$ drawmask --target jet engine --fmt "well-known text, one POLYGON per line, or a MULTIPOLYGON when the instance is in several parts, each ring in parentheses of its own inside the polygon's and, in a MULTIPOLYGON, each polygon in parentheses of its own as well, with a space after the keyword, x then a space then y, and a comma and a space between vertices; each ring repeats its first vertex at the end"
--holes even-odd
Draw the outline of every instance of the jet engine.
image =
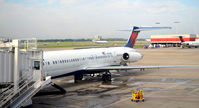
POLYGON ((141 59, 142 59, 143 55, 137 52, 131 52, 127 53, 123 53, 122 57, 122 61, 125 62, 135 62, 141 59))
POLYGON ((123 60, 126 61, 129 59, 129 54, 128 53, 124 53, 122 56, 123 60))

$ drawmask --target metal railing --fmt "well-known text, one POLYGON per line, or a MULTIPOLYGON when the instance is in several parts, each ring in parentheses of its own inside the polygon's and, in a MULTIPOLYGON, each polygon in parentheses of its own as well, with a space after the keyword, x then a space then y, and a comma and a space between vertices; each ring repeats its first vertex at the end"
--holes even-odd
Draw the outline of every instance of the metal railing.
POLYGON ((35 38, 27 38, 25 39, 21 39, 22 47, 23 48, 28 50, 29 49, 37 49, 37 39, 35 38))
POLYGON ((33 75, 28 74, 28 71, 27 74, 25 74, 19 78, 19 80, 17 81, 19 85, 16 90, 14 90, 14 86, 12 85, 10 85, 8 90, 0 94, 0 107, 4 106, 6 103, 10 103, 14 102, 17 98, 21 94, 33 87, 33 84, 30 83, 33 82, 33 75), (22 80, 21 80, 22 78, 26 78, 22 80))

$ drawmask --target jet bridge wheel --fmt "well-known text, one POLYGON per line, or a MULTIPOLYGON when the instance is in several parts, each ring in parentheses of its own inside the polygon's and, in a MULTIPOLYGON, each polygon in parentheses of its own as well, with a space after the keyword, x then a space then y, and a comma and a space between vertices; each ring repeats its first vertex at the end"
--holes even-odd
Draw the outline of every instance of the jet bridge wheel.
POLYGON ((74 78, 75 83, 77 83, 77 82, 82 80, 83 78, 83 74, 76 74, 75 73, 74 78))
POLYGON ((105 82, 111 82, 111 73, 109 72, 104 72, 106 73, 102 75, 102 81, 105 82))

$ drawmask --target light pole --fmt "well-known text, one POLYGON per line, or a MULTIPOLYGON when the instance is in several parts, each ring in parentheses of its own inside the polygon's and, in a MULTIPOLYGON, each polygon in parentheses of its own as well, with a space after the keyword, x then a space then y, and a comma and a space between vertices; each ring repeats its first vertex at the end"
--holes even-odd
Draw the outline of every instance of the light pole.
MULTIPOLYGON (((154 24, 159 25, 160 25, 160 22, 157 22, 154 24)), ((156 34, 158 35, 158 31, 156 34)), ((160 34, 160 33, 159 32, 159 34, 160 34)))
MULTIPOLYGON (((177 34, 177 29, 178 25, 177 24, 181 23, 178 21, 172 22, 177 25, 175 27, 176 29, 176 36, 177 34)), ((178 46, 180 45, 175 44, 178 46)))
POLYGON ((176 21, 172 23, 176 24, 175 29, 176 29, 176 33, 177 35, 177 24, 181 23, 178 21, 176 21))

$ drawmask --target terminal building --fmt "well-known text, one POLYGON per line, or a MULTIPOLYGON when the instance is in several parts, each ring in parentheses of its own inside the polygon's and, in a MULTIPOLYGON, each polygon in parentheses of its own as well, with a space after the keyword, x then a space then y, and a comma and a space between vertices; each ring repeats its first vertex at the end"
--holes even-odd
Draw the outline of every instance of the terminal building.
POLYGON ((195 40, 199 39, 199 34, 176 34, 172 35, 151 35, 151 39, 150 40, 151 44, 149 44, 153 47, 161 46, 166 47, 179 47, 181 46, 181 42, 179 38, 179 36, 182 36, 185 41, 197 41, 195 40))

